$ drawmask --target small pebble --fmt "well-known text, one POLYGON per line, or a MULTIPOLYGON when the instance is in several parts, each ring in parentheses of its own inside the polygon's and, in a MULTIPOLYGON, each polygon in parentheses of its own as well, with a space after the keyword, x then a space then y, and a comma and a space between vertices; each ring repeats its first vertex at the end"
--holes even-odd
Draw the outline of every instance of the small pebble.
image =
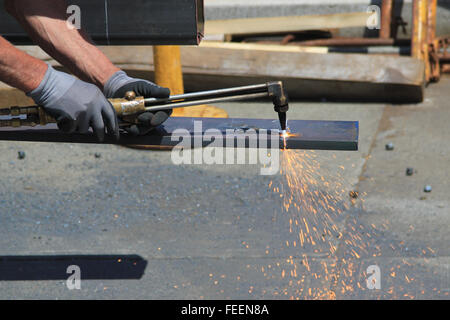
POLYGON ((27 154, 23 151, 19 151, 18 154, 18 159, 21 160, 25 159, 26 155, 27 154))
POLYGON ((390 143, 386 144, 385 148, 387 151, 391 151, 394 150, 394 145, 393 143, 390 143))
POLYGON ((356 191, 350 191, 349 194, 350 197, 354 199, 357 199, 359 197, 359 193, 356 191))
POLYGON ((97 159, 101 158, 101 153, 95 153, 95 158, 97 158, 97 159))
POLYGON ((406 175, 408 176, 412 176, 414 173, 414 168, 407 168, 406 171, 406 175))
POLYGON ((424 192, 429 193, 432 191, 432 187, 428 185, 426 187, 425 185, 424 192))

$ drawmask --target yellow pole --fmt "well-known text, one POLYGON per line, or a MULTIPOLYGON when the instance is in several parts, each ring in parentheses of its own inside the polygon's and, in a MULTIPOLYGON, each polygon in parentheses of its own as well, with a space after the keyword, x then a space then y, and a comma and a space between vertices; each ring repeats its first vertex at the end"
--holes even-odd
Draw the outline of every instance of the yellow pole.
MULTIPOLYGON (((184 87, 182 71, 181 58, 180 50, 179 46, 154 46, 153 49, 155 77, 155 83, 161 86, 169 88, 172 95, 184 94, 184 87)), ((179 109, 175 109, 173 115, 178 116, 184 115, 184 107, 179 109)))
MULTIPOLYGON (((153 49, 155 77, 155 83, 161 86, 169 88, 171 91, 171 95, 184 94, 184 88, 180 50, 180 46, 154 46, 153 49)), ((204 105, 194 107, 174 109, 172 116, 179 117, 221 117, 225 118, 229 115, 223 110, 214 106, 204 105)))

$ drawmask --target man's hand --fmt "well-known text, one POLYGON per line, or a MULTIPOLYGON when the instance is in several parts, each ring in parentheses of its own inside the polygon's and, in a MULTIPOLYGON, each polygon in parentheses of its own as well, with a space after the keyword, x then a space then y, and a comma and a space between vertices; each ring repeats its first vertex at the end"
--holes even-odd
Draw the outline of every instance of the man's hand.
POLYGON ((65 132, 70 133, 77 132, 86 134, 91 126, 99 141, 103 141, 105 133, 105 125, 108 130, 108 134, 113 135, 118 139, 119 137, 119 129, 117 117, 114 108, 95 85, 84 82, 68 74, 61 72, 55 70, 49 65, 43 80, 37 88, 27 94, 39 105, 42 106, 47 113, 55 118, 60 129, 65 132))
MULTIPOLYGON (((128 77, 124 71, 118 71, 107 81, 104 87, 104 93, 107 98, 124 98, 127 91, 134 91, 137 96, 142 96, 146 98, 168 98, 170 95, 170 89, 158 86, 150 81, 128 77)), ((160 125, 168 119, 172 113, 172 110, 161 110, 163 111, 151 112, 145 112, 137 117, 139 124, 134 124, 124 130, 134 135, 144 135, 160 125)))

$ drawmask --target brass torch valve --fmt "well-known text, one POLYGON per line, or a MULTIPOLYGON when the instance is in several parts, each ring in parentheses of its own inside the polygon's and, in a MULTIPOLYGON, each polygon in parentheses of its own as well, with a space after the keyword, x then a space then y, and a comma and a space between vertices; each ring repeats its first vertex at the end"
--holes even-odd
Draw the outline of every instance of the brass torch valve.
POLYGON ((146 111, 145 98, 141 96, 137 98, 135 92, 130 91, 126 93, 124 98, 110 99, 109 101, 115 109, 117 116, 121 118, 124 121, 128 123, 137 123, 137 116, 142 113, 146 111))

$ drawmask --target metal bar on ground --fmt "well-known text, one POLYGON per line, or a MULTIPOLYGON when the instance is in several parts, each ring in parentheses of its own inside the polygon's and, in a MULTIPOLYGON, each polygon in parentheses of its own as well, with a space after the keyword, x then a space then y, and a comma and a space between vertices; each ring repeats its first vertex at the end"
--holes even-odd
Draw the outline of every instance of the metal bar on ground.
MULTIPOLYGON (((202 118, 171 117, 161 126, 148 135, 135 137, 123 133, 119 141, 115 141, 108 136, 104 143, 109 144, 132 145, 167 147, 171 148, 179 145, 184 138, 191 147, 195 147, 199 141, 202 147, 206 147, 214 141, 214 147, 251 148, 250 139, 252 132, 256 137, 256 148, 272 148, 272 142, 277 142, 279 148, 284 148, 284 140, 279 134, 279 120, 256 119, 202 118), (211 133, 211 129, 223 136, 222 143, 216 139, 203 139, 205 132, 211 133)), ((288 124, 291 135, 286 140, 286 149, 295 149, 351 151, 358 150, 359 125, 358 121, 324 121, 302 120, 290 120, 288 124)), ((73 143, 88 143, 93 144, 98 143, 93 134, 66 134, 59 131, 55 125, 39 126, 30 129, 16 128, 0 128, 0 140, 14 141, 73 143)))

